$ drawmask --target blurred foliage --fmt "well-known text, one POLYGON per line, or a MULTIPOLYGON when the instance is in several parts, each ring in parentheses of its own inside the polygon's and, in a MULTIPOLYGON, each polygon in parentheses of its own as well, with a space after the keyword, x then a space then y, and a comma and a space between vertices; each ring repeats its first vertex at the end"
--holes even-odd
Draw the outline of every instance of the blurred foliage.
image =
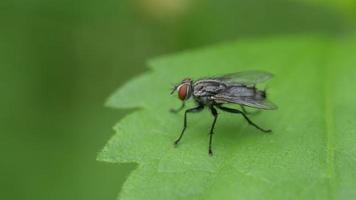
MULTIPOLYGON (((344 12, 345 15, 354 15, 349 17, 355 17, 356 15, 356 1, 352 0, 302 0, 306 3, 309 3, 315 6, 320 5, 324 6, 328 6, 335 9, 339 9, 340 11, 344 12)), ((301 0, 297 0, 295 1, 299 1, 301 0)))
POLYGON ((1 127, 0 144, 2 160, 0 173, 2 196, 17 199, 113 199, 129 171, 133 169, 134 165, 124 165, 114 166, 95 162, 95 155, 112 133, 110 126, 124 115, 127 111, 113 111, 102 107, 103 102, 112 91, 131 77, 146 70, 144 63, 150 57, 227 40, 248 37, 262 37, 274 35, 316 32, 337 37, 344 35, 354 29, 352 18, 348 18, 340 9, 302 2, 278 0, 266 1, 261 0, 247 1, 235 1, 223 0, 218 3, 212 0, 187 3, 183 0, 170 0, 174 5, 161 5, 158 0, 115 1, 111 0, 98 1, 40 0, 1 0, 0 5, 0 70, 1 110, 0 119, 1 127))

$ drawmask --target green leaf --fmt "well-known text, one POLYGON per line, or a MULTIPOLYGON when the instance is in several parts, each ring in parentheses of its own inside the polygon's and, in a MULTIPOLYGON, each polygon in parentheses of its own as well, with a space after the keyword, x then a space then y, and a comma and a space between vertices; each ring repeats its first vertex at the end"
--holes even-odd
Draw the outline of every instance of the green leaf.
POLYGON ((308 37, 290 37, 239 41, 165 57, 149 62, 151 71, 132 80, 112 95, 108 102, 109 106, 117 108, 139 108, 119 122, 115 127, 116 133, 107 144, 99 155, 99 160, 110 162, 131 162, 138 163, 138 167, 129 177, 120 194, 121 200, 152 199, 225 199, 356 199, 356 92, 355 88, 356 72, 356 39, 333 40, 308 37), (263 127, 273 129, 273 134, 265 134, 248 125, 241 116, 220 112, 215 131, 213 143, 214 156, 208 156, 208 134, 213 118, 207 110, 201 113, 188 115, 188 128, 180 144, 174 149, 173 142, 181 131, 183 120, 183 112, 175 115, 167 111, 171 108, 180 106, 180 102, 177 97, 169 95, 171 86, 186 77, 195 78, 246 70, 268 70, 277 76, 268 84, 269 99, 280 107, 275 111, 264 111, 259 114, 251 116, 252 120, 263 127))

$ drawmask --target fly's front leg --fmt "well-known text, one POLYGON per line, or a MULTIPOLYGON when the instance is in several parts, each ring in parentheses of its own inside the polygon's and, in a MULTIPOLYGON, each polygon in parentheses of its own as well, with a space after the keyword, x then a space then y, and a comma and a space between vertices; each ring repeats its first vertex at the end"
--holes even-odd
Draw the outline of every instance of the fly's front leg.
POLYGON ((214 117, 213 123, 211 127, 209 135, 210 135, 209 142, 209 147, 208 152, 211 157, 213 155, 212 146, 212 138, 214 131, 214 129, 218 116, 217 110, 212 106, 210 108, 211 112, 214 117))
POLYGON ((170 112, 174 113, 178 113, 180 111, 185 107, 185 103, 183 102, 179 108, 175 109, 170 109, 170 112))
POLYGON ((202 105, 200 105, 194 108, 188 109, 185 111, 184 118, 184 122, 182 131, 179 137, 174 143, 176 145, 178 144, 182 137, 186 129, 187 125, 187 114, 190 113, 194 113, 199 112, 205 107, 202 105))
POLYGON ((232 113, 241 114, 249 124, 260 130, 264 132, 271 132, 271 130, 269 129, 264 129, 260 127, 249 119, 245 113, 239 110, 225 107, 221 106, 218 107, 218 108, 224 111, 232 113))

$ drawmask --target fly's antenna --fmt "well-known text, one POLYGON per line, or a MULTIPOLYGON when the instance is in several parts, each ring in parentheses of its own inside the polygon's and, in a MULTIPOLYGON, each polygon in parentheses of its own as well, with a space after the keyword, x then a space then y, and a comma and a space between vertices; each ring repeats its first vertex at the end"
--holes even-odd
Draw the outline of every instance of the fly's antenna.
POLYGON ((178 86, 176 85, 174 85, 171 92, 170 93, 171 95, 177 90, 178 86))

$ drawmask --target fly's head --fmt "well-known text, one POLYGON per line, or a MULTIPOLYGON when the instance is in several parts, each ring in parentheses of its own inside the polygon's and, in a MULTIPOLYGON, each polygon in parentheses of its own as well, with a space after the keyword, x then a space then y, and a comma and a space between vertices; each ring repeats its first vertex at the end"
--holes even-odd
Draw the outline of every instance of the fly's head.
POLYGON ((183 101, 184 101, 188 100, 191 96, 193 92, 193 82, 190 78, 186 78, 179 84, 174 87, 171 93, 172 95, 176 90, 178 94, 178 98, 183 101))

